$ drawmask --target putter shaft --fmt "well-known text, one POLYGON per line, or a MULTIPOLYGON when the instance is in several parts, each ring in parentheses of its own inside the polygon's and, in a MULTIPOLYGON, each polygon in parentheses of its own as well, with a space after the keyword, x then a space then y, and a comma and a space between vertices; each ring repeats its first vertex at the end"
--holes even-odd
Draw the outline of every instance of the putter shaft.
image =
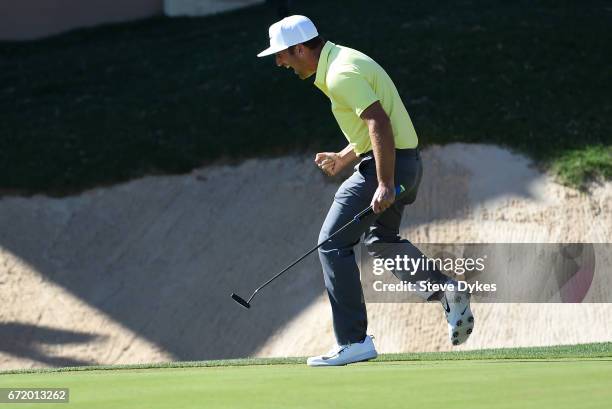
MULTIPOLYGON (((344 231, 354 223, 361 221, 365 217, 373 213, 373 209, 371 205, 353 217, 353 219, 337 230, 323 241, 295 260, 278 273, 254 290, 248 300, 245 300, 232 292, 231 297, 239 304, 246 308, 250 308, 250 303, 257 293, 292 267, 294 266, 323 245, 344 231)), ((397 197, 405 191, 404 185, 401 185, 396 188, 396 195, 397 197)))

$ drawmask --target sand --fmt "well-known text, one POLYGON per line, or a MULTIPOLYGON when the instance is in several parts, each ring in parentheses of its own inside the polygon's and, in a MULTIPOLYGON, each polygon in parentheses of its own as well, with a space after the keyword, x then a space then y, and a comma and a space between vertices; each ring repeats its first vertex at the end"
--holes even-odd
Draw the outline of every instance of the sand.
MULTIPOLYGON (((333 342, 330 315, 317 258, 314 254, 256 298, 250 311, 240 308, 228 297, 233 290, 246 297, 253 288, 315 243, 319 228, 340 180, 329 180, 320 174, 309 155, 247 161, 237 166, 214 166, 198 169, 188 175, 149 177, 64 198, 4 196, 0 202, 0 369, 69 365, 131 363, 260 356, 299 356, 324 352, 333 342)), ((612 243, 612 183, 593 184, 586 194, 560 185, 532 165, 528 159, 495 146, 455 144, 427 149, 423 154, 426 174, 416 203, 405 211, 401 234, 414 242, 612 243)), ((612 340, 612 304, 477 304, 473 307, 478 327, 466 345, 456 348, 449 345, 441 307, 430 304, 369 304, 370 332, 375 335, 379 352, 428 351, 581 343, 612 340)), ((600 263, 586 301, 608 297, 611 286, 609 263, 600 263)))

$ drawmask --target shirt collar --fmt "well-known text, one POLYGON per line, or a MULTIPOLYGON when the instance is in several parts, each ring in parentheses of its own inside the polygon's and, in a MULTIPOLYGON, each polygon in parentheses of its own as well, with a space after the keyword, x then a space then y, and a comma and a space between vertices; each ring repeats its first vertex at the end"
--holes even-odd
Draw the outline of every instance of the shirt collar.
POLYGON ((325 87, 325 84, 328 67, 329 61, 329 57, 332 49, 335 48, 335 44, 330 41, 327 41, 321 51, 317 67, 316 75, 314 83, 318 88, 323 89, 322 87, 325 87))

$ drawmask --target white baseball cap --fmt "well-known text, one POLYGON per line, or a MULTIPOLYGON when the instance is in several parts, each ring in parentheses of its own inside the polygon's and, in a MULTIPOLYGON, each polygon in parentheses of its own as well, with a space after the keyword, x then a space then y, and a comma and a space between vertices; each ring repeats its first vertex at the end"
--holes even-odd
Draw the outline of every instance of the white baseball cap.
POLYGON ((299 15, 292 15, 281 20, 269 26, 270 47, 259 53, 256 57, 261 57, 270 55, 286 49, 294 45, 305 42, 319 35, 316 28, 309 18, 299 15))

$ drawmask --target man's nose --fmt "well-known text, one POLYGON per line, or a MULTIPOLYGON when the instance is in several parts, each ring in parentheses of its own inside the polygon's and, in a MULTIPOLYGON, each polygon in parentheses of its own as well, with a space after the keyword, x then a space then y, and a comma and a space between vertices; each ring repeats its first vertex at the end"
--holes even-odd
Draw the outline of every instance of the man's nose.
POLYGON ((276 65, 280 67, 282 65, 281 63, 281 59, 279 55, 275 55, 276 65))

